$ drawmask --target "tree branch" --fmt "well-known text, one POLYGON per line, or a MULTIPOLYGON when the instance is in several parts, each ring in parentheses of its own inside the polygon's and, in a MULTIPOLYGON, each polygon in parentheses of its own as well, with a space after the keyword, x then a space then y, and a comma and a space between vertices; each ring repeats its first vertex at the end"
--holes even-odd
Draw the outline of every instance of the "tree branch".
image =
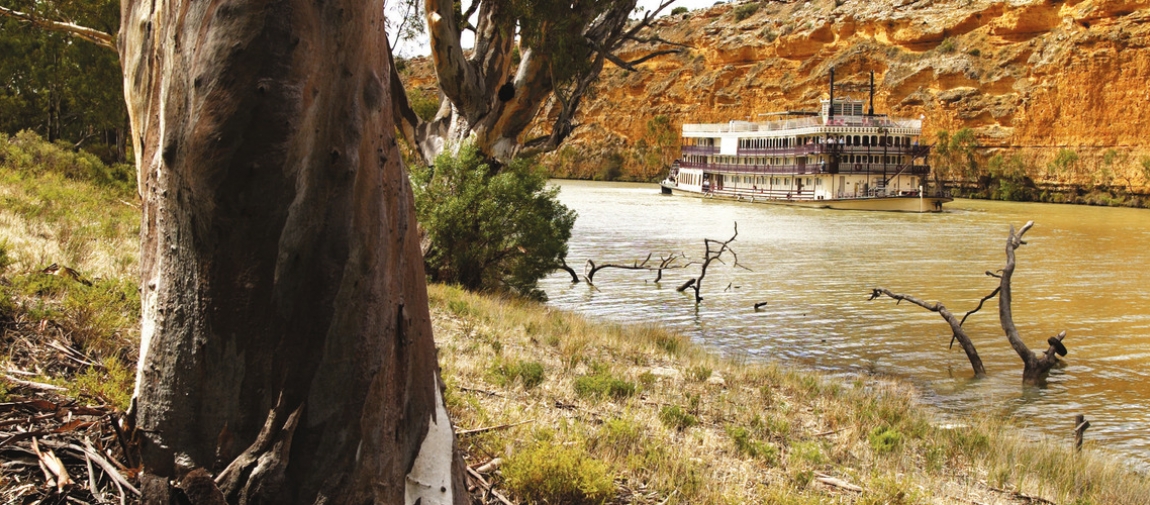
POLYGON ((1000 278, 1000 286, 999 307, 1000 323, 1012 347, 1028 367, 1035 359, 1033 352, 1028 348, 1021 338, 1013 320, 1011 304, 1012 300, 1011 281, 1015 266, 1015 250, 1024 243, 1021 238, 1033 225, 1033 221, 1029 221, 1016 233, 1012 224, 1005 248, 1006 256, 1006 264, 1002 270, 1000 278))
MULTIPOLYGON (((962 325, 966 318, 960 321, 939 301, 932 304, 912 296, 894 293, 884 288, 873 288, 870 298, 872 300, 884 295, 899 302, 905 300, 930 311, 938 313, 948 324, 952 331, 952 345, 955 339, 959 341, 971 364, 975 377, 984 377, 986 373, 982 362, 972 341, 966 333, 962 325)), ((966 315, 970 315, 979 309, 975 309, 966 315)), ((979 307, 983 306, 981 301, 979 307)))
POLYGON ((14 18, 29 22, 35 26, 52 31, 64 33, 87 41, 113 51, 117 51, 115 37, 110 34, 94 29, 70 23, 46 19, 34 15, 10 9, 0 6, 0 15, 14 18))

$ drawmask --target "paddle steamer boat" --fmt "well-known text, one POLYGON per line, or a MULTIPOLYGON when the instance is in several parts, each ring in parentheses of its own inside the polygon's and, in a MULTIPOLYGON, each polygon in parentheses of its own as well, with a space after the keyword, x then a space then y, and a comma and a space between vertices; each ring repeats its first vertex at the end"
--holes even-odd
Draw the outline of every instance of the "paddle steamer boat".
POLYGON ((928 163, 929 147, 921 142, 922 119, 896 119, 873 111, 873 72, 871 77, 870 110, 864 113, 864 100, 834 97, 834 72, 832 68, 830 98, 822 100, 819 112, 791 111, 769 114, 773 119, 759 122, 742 121, 714 124, 684 124, 682 128, 682 156, 672 164, 669 175, 660 183, 664 193, 765 203, 839 209, 917 212, 938 212, 952 199, 942 194, 924 192, 930 170, 928 163))

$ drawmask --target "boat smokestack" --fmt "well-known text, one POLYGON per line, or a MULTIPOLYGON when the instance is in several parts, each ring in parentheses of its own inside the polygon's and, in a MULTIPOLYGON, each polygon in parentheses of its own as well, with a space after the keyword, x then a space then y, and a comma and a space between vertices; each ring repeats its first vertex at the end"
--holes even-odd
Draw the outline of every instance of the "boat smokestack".
POLYGON ((828 106, 828 116, 829 120, 834 120, 834 67, 830 67, 830 98, 828 106))
POLYGON ((870 72, 870 91, 869 112, 868 116, 874 116, 874 72, 872 69, 870 72))

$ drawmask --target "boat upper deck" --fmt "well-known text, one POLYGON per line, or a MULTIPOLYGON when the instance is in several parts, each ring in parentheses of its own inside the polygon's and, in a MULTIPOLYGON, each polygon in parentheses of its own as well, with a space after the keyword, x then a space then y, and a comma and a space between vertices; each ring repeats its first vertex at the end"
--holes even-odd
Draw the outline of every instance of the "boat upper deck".
POLYGON ((741 121, 731 121, 727 123, 699 124, 683 124, 681 136, 702 138, 711 137, 776 137, 819 134, 878 134, 917 136, 921 134, 922 121, 918 119, 897 119, 882 115, 849 115, 830 118, 823 116, 801 117, 759 122, 741 121))

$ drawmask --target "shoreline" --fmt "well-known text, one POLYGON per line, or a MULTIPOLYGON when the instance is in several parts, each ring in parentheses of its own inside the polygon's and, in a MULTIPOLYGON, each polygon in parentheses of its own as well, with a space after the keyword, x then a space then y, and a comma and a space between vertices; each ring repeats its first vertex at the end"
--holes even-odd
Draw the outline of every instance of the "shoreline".
POLYGON ((607 502, 627 503, 617 497, 641 487, 650 496, 634 503, 719 503, 732 500, 749 503, 819 503, 841 499, 861 503, 1024 503, 1034 499, 1059 503, 1144 503, 1150 500, 1150 481, 1087 440, 1084 451, 1076 456, 1067 442, 1034 436, 1007 421, 974 414, 964 426, 933 420, 930 406, 920 403, 916 387, 905 381, 873 376, 847 381, 770 364, 742 363, 707 352, 682 336, 651 325, 636 326, 602 322, 530 302, 477 295, 434 284, 428 289, 449 410, 459 432, 497 426, 481 435, 459 437, 470 467, 481 468, 498 458, 503 466, 484 477, 506 496, 525 501, 554 501, 555 495, 540 494, 566 474, 548 464, 568 457, 593 467, 600 480, 615 483, 607 502), (540 447, 552 452, 563 446, 572 452, 561 457, 539 458, 540 447))

